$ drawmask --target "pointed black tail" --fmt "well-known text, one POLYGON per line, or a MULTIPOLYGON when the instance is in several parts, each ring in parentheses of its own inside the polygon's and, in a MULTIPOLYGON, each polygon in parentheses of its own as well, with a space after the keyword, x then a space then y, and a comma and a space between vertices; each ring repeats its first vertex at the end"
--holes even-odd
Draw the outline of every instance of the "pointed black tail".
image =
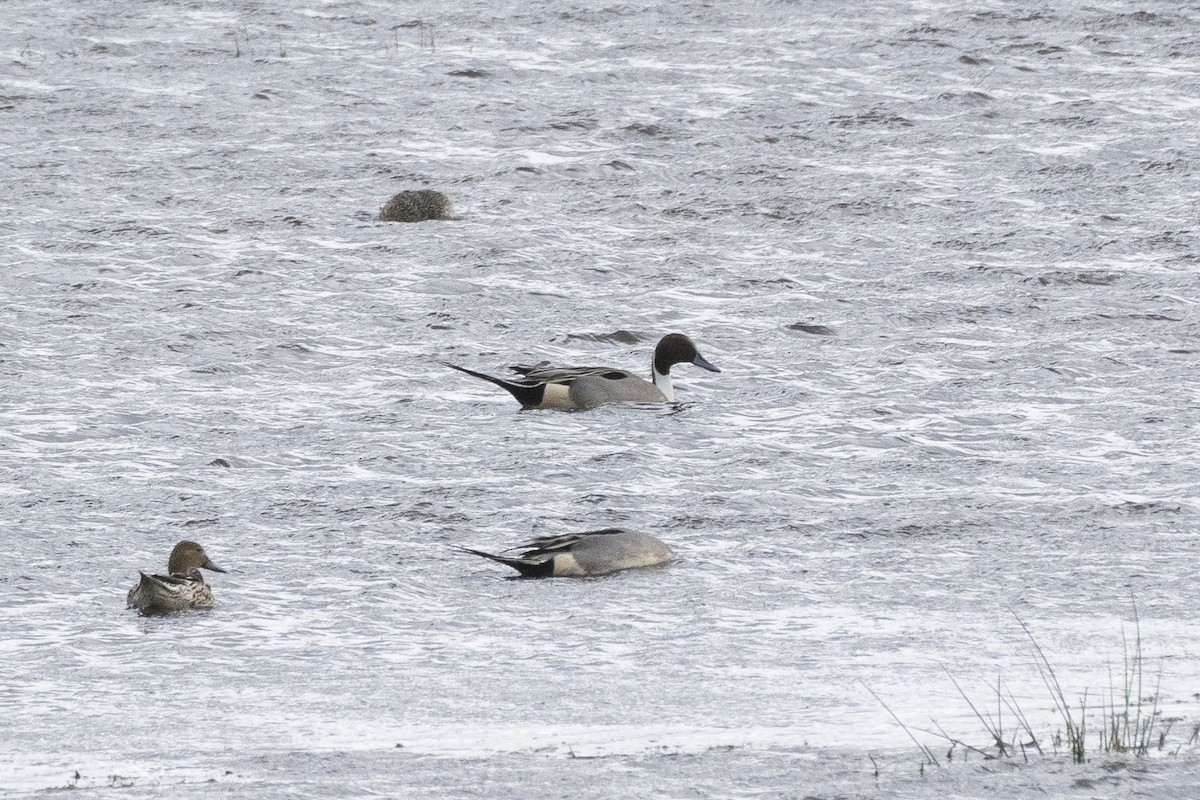
POLYGON ((530 385, 507 380, 479 372, 444 361, 440 361, 443 365, 494 384, 503 388, 507 391, 526 408, 536 408, 542 401, 545 389, 544 384, 534 384, 530 385))
POLYGON ((501 556, 474 549, 458 546, 453 547, 458 551, 476 555, 507 565, 517 570, 521 576, 526 578, 549 577, 553 575, 554 564, 552 558, 541 562, 532 562, 517 558, 501 556))

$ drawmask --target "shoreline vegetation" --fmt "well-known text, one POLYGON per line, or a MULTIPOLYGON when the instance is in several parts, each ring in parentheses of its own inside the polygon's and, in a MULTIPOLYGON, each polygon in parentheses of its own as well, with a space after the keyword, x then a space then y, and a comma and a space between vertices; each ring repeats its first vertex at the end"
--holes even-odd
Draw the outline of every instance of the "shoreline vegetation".
POLYGON ((1131 643, 1122 625, 1122 655, 1119 682, 1110 662, 1108 687, 1095 698, 1086 688, 1072 703, 1062 686, 1057 671, 1029 626, 1014 611, 1012 615, 1029 640, 1033 660, 1049 696, 1060 725, 1050 734, 1038 735, 1022 707, 999 675, 988 687, 987 705, 972 698, 947 666, 941 667, 990 740, 987 744, 971 744, 947 732, 935 719, 930 729, 906 724, 869 685, 863 685, 918 747, 922 758, 920 769, 943 766, 933 750, 915 734, 920 732, 950 745, 943 758, 950 763, 961 748, 964 760, 972 753, 987 761, 1004 760, 1028 763, 1031 757, 1069 757, 1072 763, 1085 764, 1094 756, 1121 754, 1142 758, 1154 752, 1165 752, 1172 756, 1200 741, 1200 720, 1194 720, 1185 728, 1187 735, 1167 739, 1183 718, 1163 715, 1160 694, 1162 666, 1150 675, 1141 639, 1140 620, 1135 601, 1133 605, 1133 638, 1131 643), (1152 682, 1153 691, 1145 693, 1152 682))

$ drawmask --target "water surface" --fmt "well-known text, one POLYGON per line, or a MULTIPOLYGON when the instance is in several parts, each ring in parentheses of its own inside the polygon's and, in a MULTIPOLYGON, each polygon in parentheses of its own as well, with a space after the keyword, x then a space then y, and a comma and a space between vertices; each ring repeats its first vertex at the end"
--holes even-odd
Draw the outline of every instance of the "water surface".
POLYGON ((1195 228, 1199 17, 1195 8, 1094 3, 1053 9, 991 2, 652 6, 596 3, 252 3, 52 4, 13 0, 1 38, 0 475, 0 791, 23 796, 75 784, 88 795, 203 797, 251 790, 256 797, 394 795, 584 795, 889 797, 1182 796, 1198 781, 1191 729, 1200 719, 1195 618, 1199 316, 1195 228), (989 740, 950 678, 986 704, 999 675, 1045 743, 1060 727, 1018 618, 1029 626, 1072 698, 1109 696, 1139 632, 1149 695, 1175 723, 1160 758, 1000 764, 944 759, 945 741, 914 730, 944 764, 921 772, 921 754, 868 688, 914 729, 935 727, 982 747, 989 740), (723 373, 678 368, 679 408, 605 408, 582 415, 519 411, 507 394, 436 363, 496 371, 517 360, 605 363, 646 370, 655 341, 669 331, 687 332, 723 373), (451 545, 499 549, 526 537, 613 525, 636 527, 665 539, 679 556, 668 568, 586 581, 510 582, 500 566, 453 552, 451 545), (124 609, 124 592, 182 538, 198 539, 230 573, 212 578, 219 605, 209 613, 145 620, 124 609), (406 226, 373 218, 394 191, 431 186, 449 194, 461 219, 406 226))

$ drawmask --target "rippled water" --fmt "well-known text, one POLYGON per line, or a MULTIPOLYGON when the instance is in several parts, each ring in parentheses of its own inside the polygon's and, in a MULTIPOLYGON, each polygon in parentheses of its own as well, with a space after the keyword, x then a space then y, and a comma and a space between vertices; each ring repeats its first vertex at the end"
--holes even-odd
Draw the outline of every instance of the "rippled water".
MULTIPOLYGON (((1200 719, 1195 612, 1200 404, 1195 155, 1200 144, 1200 8, 1103 2, 1066 8, 993 2, 680 4, 532 3, 234 3, 54 4, 6 2, 0 78, 3 275, 0 285, 0 790, 19 795, 74 784, 91 794, 309 796, 616 796, 1178 796, 1200 781, 1190 730, 1200 719), (1162 759, 1070 765, 1052 757, 1015 769, 967 760, 920 772, 921 755, 868 688, 914 729, 938 725, 980 747, 989 741, 950 676, 982 702, 999 674, 1047 743, 1059 725, 1015 614, 1033 631, 1072 698, 1120 687, 1123 653, 1140 629, 1147 683, 1175 724, 1162 759), (647 367, 654 341, 674 329, 690 334, 721 375, 680 368, 680 408, 604 408, 583 415, 519 411, 507 394, 438 365, 439 358, 490 371, 527 359, 647 367), (525 582, 449 546, 501 548, 527 536, 617 524, 650 531, 679 555, 668 568, 595 580, 525 582), (211 612, 145 620, 124 609, 124 592, 181 538, 198 539, 229 573, 212 578, 219 604, 211 612), (394 191, 429 186, 453 197, 460 220, 407 226, 373 219, 394 191)), ((913 730, 942 756, 946 742, 913 730)))

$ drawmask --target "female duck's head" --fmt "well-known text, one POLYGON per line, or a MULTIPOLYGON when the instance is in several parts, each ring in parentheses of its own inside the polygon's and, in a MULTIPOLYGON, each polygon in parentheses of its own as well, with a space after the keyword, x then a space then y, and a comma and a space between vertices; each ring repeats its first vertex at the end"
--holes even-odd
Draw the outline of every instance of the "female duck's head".
POLYGON ((211 561, 201 545, 192 541, 185 540, 178 543, 173 550, 169 558, 168 567, 168 573, 172 575, 188 575, 201 568, 223 573, 227 572, 211 561))

